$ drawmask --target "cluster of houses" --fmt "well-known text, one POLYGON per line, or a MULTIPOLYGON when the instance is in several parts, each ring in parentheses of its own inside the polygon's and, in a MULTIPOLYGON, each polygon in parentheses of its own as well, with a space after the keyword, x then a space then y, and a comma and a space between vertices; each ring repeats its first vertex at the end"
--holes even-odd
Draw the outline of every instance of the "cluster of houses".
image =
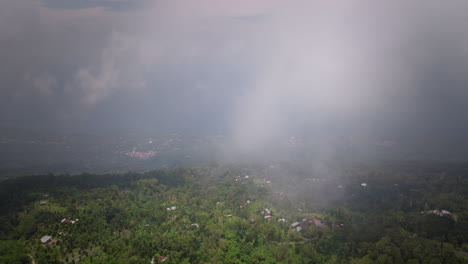
MULTIPOLYGON (((431 210, 426 212, 428 215, 429 214, 434 214, 438 216, 449 216, 453 215, 447 210, 431 210)), ((424 211, 420 213, 424 214, 425 213, 424 211)))
MULTIPOLYGON (((52 238, 52 236, 48 235, 44 235, 40 240, 41 243, 47 245, 55 245, 57 242, 57 240, 52 238)), ((59 222, 64 223, 68 223, 73 224, 80 220, 78 219, 64 218, 59 222)), ((62 234, 62 232, 59 232, 59 234, 62 234)))
POLYGON ((310 217, 308 218, 304 218, 300 221, 293 222, 291 225, 292 228, 299 232, 301 232, 304 226, 312 224, 316 227, 318 228, 322 228, 326 226, 333 227, 342 227, 345 225, 341 223, 337 223, 333 221, 323 221, 319 219, 316 217, 310 217))
POLYGON ((269 220, 271 220, 273 218, 271 214, 271 210, 267 208, 263 210, 262 209, 261 214, 264 215, 264 219, 269 220))
POLYGON ((73 224, 78 221, 80 220, 78 219, 76 219, 74 220, 70 218, 63 218, 61 221, 61 223, 69 223, 73 224))
POLYGON ((175 206, 170 206, 172 207, 167 207, 166 210, 169 211, 173 211, 177 209, 177 207, 175 206))
POLYGON ((320 228, 324 226, 324 225, 318 218, 314 217, 312 218, 304 218, 300 221, 293 222, 291 225, 292 228, 299 232, 302 231, 302 230, 305 225, 310 225, 308 224, 313 223, 315 226, 320 228))
MULTIPOLYGON (((171 207, 167 207, 166 210, 169 211, 174 211, 178 208, 175 206, 169 206, 171 207)), ((171 203, 172 202, 176 202, 177 200, 176 196, 174 195, 173 194, 170 198, 171 203)))
POLYGON ((248 175, 246 175, 242 177, 236 177, 235 180, 237 182, 242 180, 243 179, 248 179, 251 177, 248 175))
MULTIPOLYGON (((271 210, 267 208, 266 208, 260 212, 262 213, 260 214, 264 215, 264 219, 267 220, 272 220, 273 218, 271 210)), ((288 220, 284 218, 280 218, 276 221, 279 222, 286 223, 287 221, 288 220)))
POLYGON ((137 151, 133 150, 134 151, 128 152, 125 154, 130 157, 139 159, 143 160, 147 160, 155 156, 156 154, 156 152, 152 150, 145 152, 137 151))

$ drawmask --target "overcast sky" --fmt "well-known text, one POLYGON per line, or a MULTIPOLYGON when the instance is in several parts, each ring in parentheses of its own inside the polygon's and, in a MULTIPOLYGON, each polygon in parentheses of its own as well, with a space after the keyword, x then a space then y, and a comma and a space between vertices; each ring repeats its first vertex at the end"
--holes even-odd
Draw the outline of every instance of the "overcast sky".
POLYGON ((2 0, 0 5, 0 120, 2 127, 61 132, 146 132, 169 131, 231 134, 234 145, 247 148, 270 143, 278 138, 293 135, 313 135, 318 137, 336 133, 394 140, 424 138, 427 142, 468 141, 468 10, 468 2, 459 0, 369 1, 187 0, 2 0))

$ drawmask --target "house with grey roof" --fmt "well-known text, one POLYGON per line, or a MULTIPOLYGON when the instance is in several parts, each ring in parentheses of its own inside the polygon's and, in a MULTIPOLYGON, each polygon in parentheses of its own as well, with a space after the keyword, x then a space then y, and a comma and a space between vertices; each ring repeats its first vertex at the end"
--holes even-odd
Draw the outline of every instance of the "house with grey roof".
POLYGON ((52 237, 48 235, 43 236, 40 240, 42 242, 40 243, 46 244, 50 242, 52 237))

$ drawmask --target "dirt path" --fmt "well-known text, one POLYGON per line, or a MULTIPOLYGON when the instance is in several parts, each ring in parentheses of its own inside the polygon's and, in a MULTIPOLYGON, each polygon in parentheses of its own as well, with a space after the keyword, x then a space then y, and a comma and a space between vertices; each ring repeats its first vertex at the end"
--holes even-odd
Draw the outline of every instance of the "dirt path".
POLYGON ((31 260, 31 264, 36 264, 35 260, 32 254, 28 254, 28 256, 29 256, 31 260))

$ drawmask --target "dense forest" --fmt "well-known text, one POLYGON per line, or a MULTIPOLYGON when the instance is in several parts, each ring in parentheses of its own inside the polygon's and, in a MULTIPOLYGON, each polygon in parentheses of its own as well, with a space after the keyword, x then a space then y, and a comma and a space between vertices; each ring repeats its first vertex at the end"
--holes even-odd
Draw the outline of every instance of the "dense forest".
POLYGON ((354 263, 400 263, 404 264, 431 263, 468 263, 468 165, 406 162, 380 162, 371 164, 361 164, 325 170, 315 170, 284 164, 250 165, 240 164, 215 164, 205 167, 168 169, 142 173, 59 175, 33 175, 3 180, 0 185, 0 263, 126 263, 354 263))

